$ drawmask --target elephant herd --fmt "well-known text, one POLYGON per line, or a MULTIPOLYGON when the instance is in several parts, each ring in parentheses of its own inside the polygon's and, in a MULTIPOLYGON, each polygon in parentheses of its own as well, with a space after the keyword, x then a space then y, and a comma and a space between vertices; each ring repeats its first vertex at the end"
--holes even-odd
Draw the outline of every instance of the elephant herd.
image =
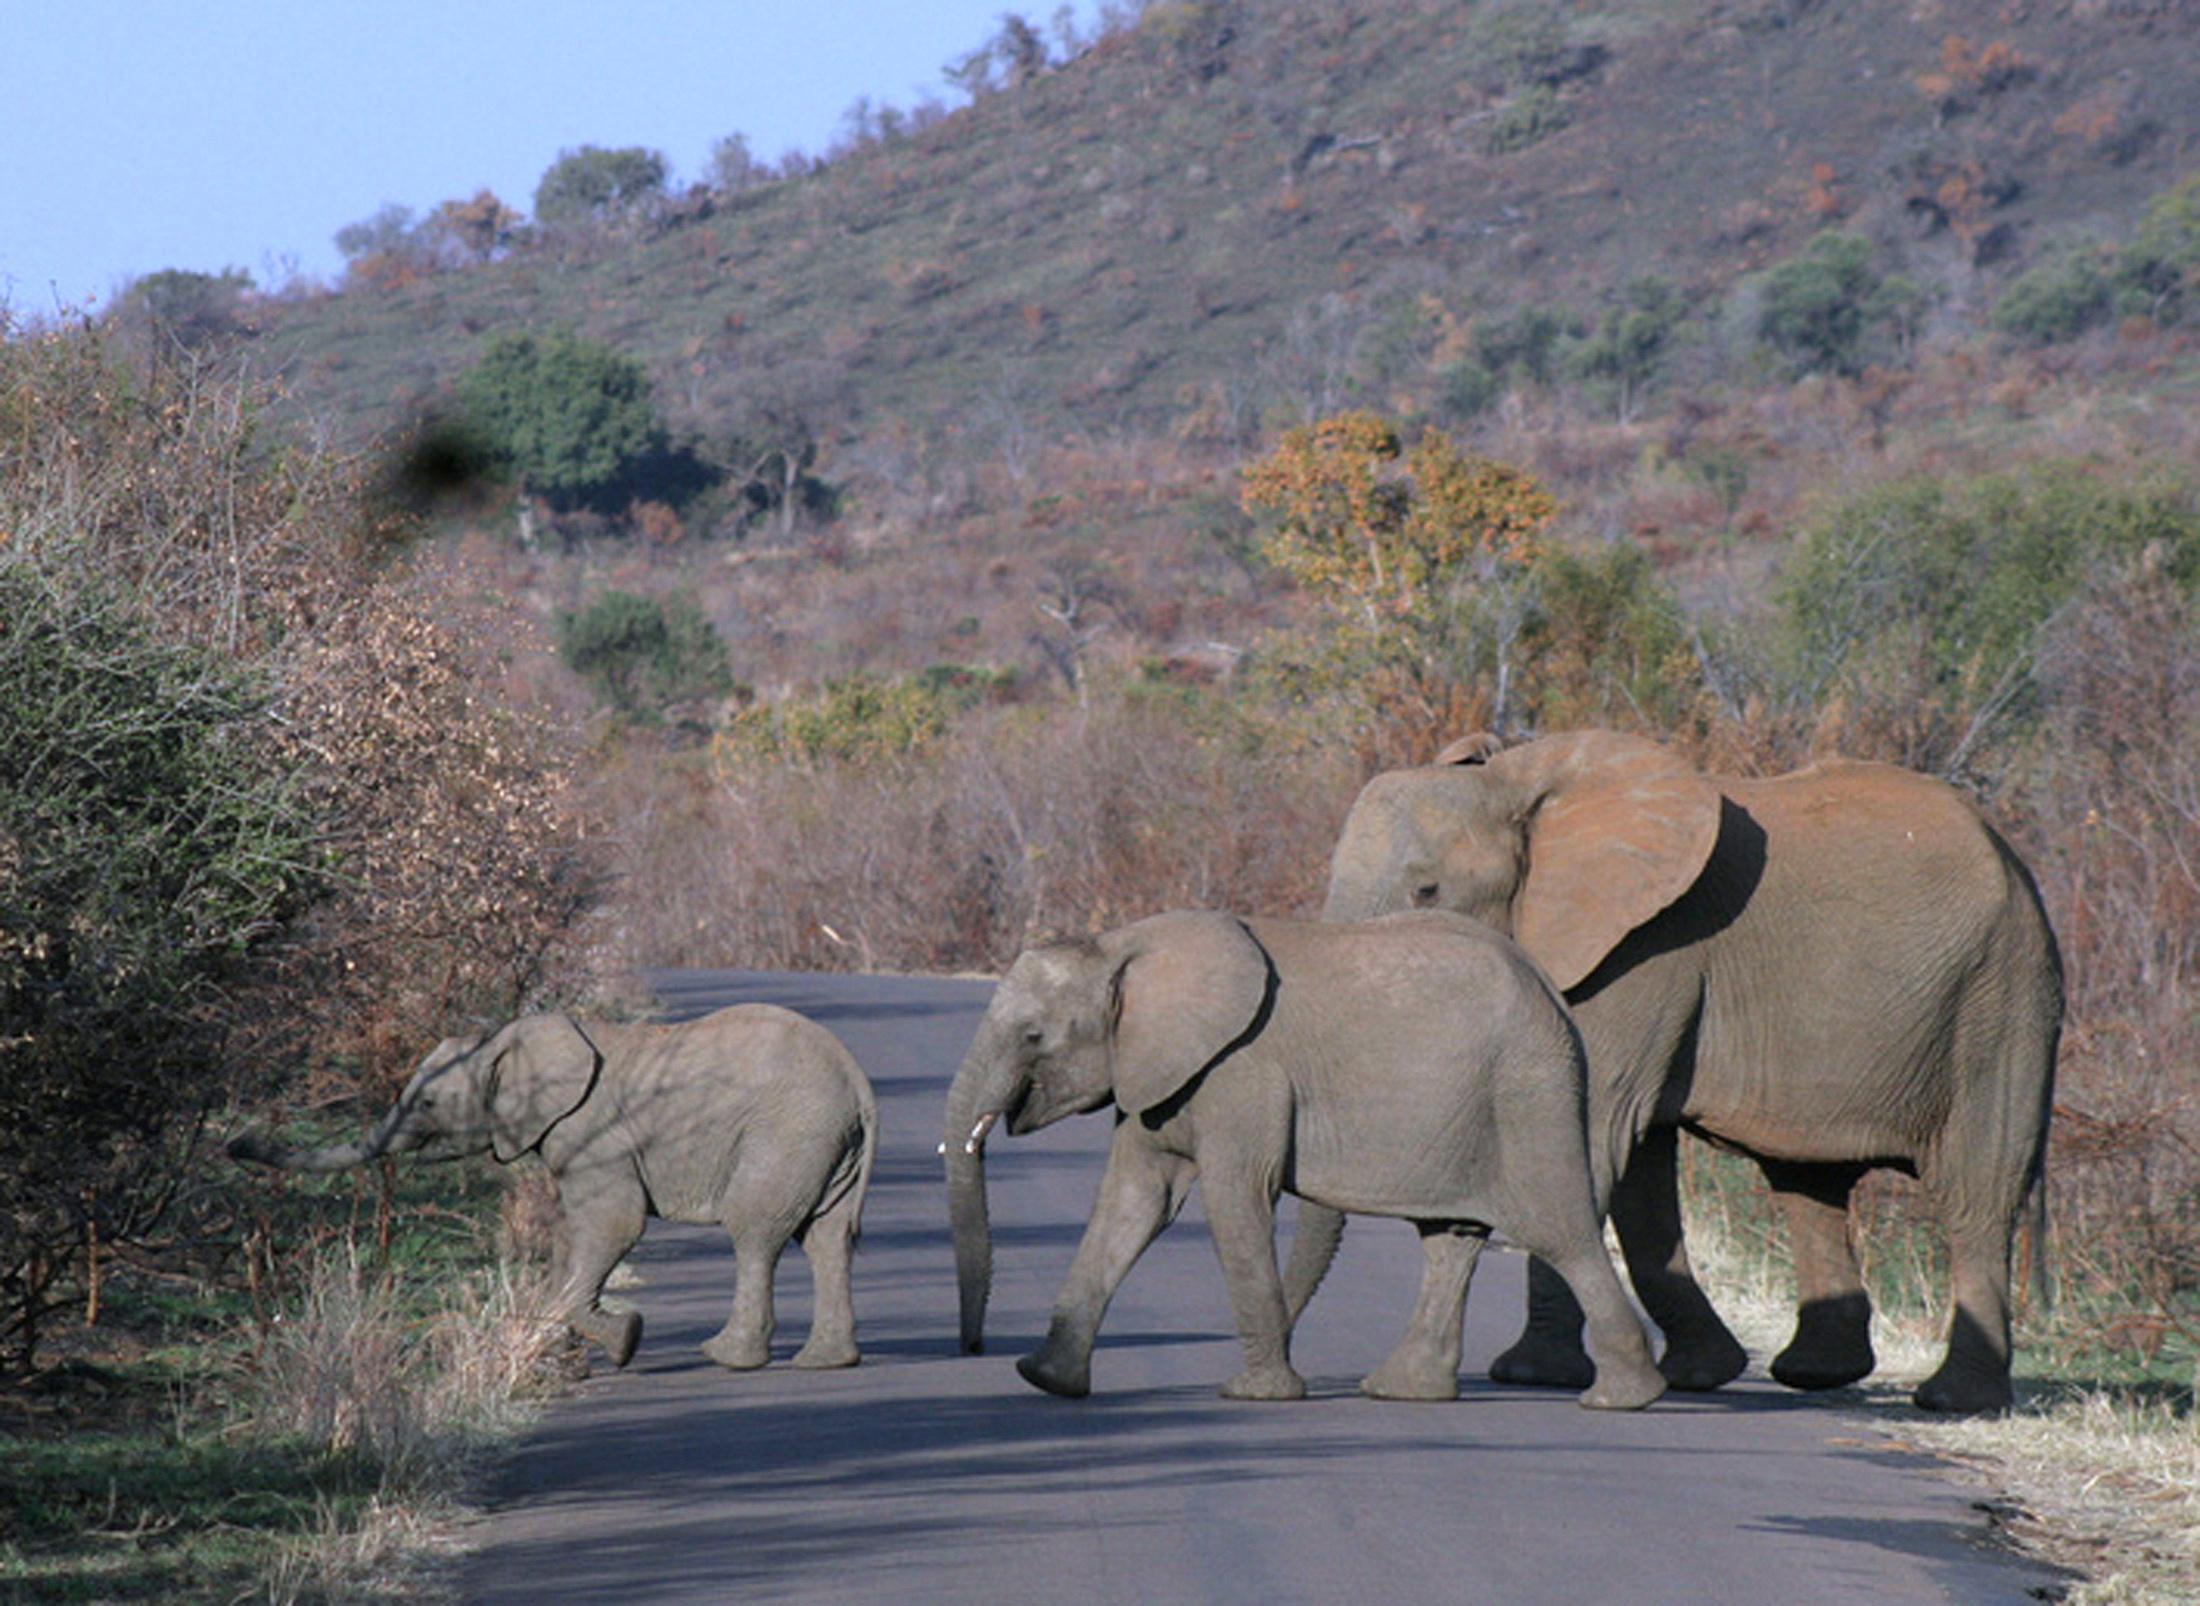
MULTIPOLYGON (((991 1269, 983 1150, 997 1123, 1013 1135, 1113 1104, 1116 1127, 1097 1202, 1040 1347, 1017 1364, 1027 1382, 1058 1395, 1086 1394, 1094 1339, 1113 1290, 1198 1181, 1245 1358, 1228 1397, 1299 1398, 1288 1343, 1352 1212, 1409 1219, 1422 1237, 1424 1280, 1404 1337, 1362 1388, 1380 1398, 1447 1399, 1456 1395, 1463 1304, 1478 1254, 1493 1230, 1533 1254, 1526 1330, 1492 1367, 1493 1379, 1578 1388, 1584 1405, 1622 1409, 1732 1380, 1747 1358, 1694 1279, 1682 1231, 1675 1153, 1682 1130, 1755 1160, 1786 1216, 1800 1291, 1796 1333, 1770 1367, 1779 1382, 1810 1390, 1857 1381, 1875 1365, 1848 1204, 1863 1173, 1885 1166, 1919 1177, 1945 1231, 1951 1289, 1946 1355, 1914 1397, 1932 1411, 1996 1411, 2010 1404, 2011 1266, 2019 1219, 2042 1223, 2042 1170, 2063 998, 2059 957, 2034 884, 2006 842, 1949 786, 1893 767, 1836 760, 1768 780, 1709 777, 1651 741, 1593 730, 1505 746, 1481 736, 1367 783, 1342 826, 1320 922, 1183 911, 1025 952, 998 987, 948 1095, 943 1140, 965 1350, 980 1348, 991 1269), (1655 1359, 1602 1243, 1607 1216, 1663 1350, 1655 1359), (1283 1192, 1302 1201, 1288 1264, 1277 1266, 1274 1210, 1283 1192)), ((725 1225, 737 1251, 735 1308, 705 1352, 728 1368, 763 1365, 772 1331, 771 1269, 791 1237, 816 1269, 816 1311, 797 1366, 841 1366, 857 1360, 848 1262, 877 1147, 877 1114, 865 1076, 831 1032, 789 1011, 749 1004, 678 1026, 611 1026, 547 1014, 437 1048, 366 1140, 308 1152, 241 1137, 240 1159, 325 1170, 393 1153, 540 1155, 558 1179, 563 1217, 556 1270, 573 1326, 624 1365, 639 1337, 639 1316, 602 1307, 601 1287, 652 1216, 725 1225)))

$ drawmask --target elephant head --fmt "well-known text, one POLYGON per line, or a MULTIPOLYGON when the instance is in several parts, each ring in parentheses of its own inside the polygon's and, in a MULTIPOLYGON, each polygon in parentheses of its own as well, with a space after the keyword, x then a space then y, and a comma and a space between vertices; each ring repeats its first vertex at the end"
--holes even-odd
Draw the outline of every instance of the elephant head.
POLYGON ((992 1268, 983 1157, 986 1135, 1004 1116, 1013 1135, 1115 1102, 1130 1119, 1144 1116, 1172 1100, 1258 1023, 1267 1000, 1272 975, 1267 954, 1240 921, 1224 914, 1179 914, 1154 917, 1100 937, 1062 942, 1026 951, 999 986, 948 1094, 944 1145, 960 1295, 961 1341, 966 1353, 980 1352, 992 1268))
POLYGON ((1519 941, 1564 991, 1583 982, 1628 934, 1679 898, 1704 870, 1719 836, 1722 806, 1719 790, 1669 751, 1640 738, 1593 730, 1547 738, 1509 749, 1472 737, 1445 750, 1446 763, 1378 775, 1361 790, 1334 849, 1324 918, 1350 921, 1411 907, 1443 908, 1481 920, 1519 941))
POLYGON ((430 1159, 455 1159, 492 1149, 499 1162, 508 1162, 538 1146, 553 1127, 580 1106, 593 1087, 603 1061, 593 1041, 567 1016, 554 1014, 526 1018, 485 1039, 446 1038, 422 1062, 394 1106, 364 1139, 313 1150, 295 1150, 248 1133, 228 1145, 233 1158, 295 1170, 332 1172, 390 1155, 414 1152, 430 1159))

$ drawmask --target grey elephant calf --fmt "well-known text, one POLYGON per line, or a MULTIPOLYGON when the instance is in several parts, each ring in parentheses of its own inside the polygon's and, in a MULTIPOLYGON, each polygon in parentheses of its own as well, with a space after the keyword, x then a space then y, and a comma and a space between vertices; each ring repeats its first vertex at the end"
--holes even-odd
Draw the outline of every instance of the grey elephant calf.
POLYGON ((605 1278, 641 1237, 647 1217, 723 1225, 734 1240, 737 1279, 732 1315, 703 1351, 723 1367, 748 1370, 769 1360, 775 1266, 790 1236, 802 1246, 813 1267, 816 1293, 811 1333, 792 1364, 820 1369, 858 1362, 848 1269, 877 1149, 876 1100, 860 1067, 832 1032, 789 1009, 742 1004, 677 1026, 582 1023, 560 1013, 526 1017, 483 1039, 446 1039, 423 1061, 394 1107, 363 1141, 303 1152, 247 1134, 229 1145, 236 1158, 298 1170, 331 1171, 402 1152, 443 1160, 490 1151, 501 1164, 536 1152, 558 1180, 562 1217, 554 1275, 569 1323, 624 1367, 640 1339, 641 1317, 600 1305, 605 1278))
POLYGON ((1122 1111, 1098 1200, 1041 1347, 1018 1363, 1026 1381, 1057 1395, 1085 1395, 1096 1331, 1115 1288, 1147 1244, 1173 1217, 1197 1174, 1247 1363, 1221 1391, 1230 1398, 1291 1399, 1305 1391, 1287 1356, 1291 1320, 1272 1244, 1274 1204, 1282 1191, 1340 1210, 1406 1217, 1422 1232, 1425 1280, 1405 1338, 1362 1387, 1379 1398, 1455 1398, 1464 1300, 1479 1251, 1493 1227, 1557 1268, 1585 1309, 1598 1366, 1584 1405, 1637 1409, 1665 1390, 1599 1232, 1609 1177, 1586 1140, 1583 1050, 1557 992, 1519 948, 1481 924, 1432 912, 1344 926, 1181 912, 1023 954, 998 989, 948 1096, 945 1145, 967 1350, 979 1349, 991 1269, 981 1151, 993 1123, 1020 1134, 1114 1101, 1122 1111))

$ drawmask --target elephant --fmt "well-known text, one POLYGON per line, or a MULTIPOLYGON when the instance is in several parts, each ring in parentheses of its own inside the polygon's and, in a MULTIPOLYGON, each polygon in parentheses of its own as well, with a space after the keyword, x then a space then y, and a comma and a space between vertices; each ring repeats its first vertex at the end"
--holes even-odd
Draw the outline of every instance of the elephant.
MULTIPOLYGON (((1441 908, 1474 917, 1517 939, 1563 989, 1588 1051, 1591 1136, 1616 1175, 1611 1211, 1635 1290, 1667 1341, 1661 1369, 1676 1389, 1713 1389, 1739 1374, 1748 1359, 1695 1282, 1684 1246, 1675 1173, 1681 1130, 1754 1158, 1787 1217, 1800 1289, 1796 1331, 1770 1367, 1775 1379, 1799 1390, 1843 1386, 1873 1370, 1868 1298, 1857 1264, 1848 1204, 1857 1180, 1877 1166, 1920 1177, 1947 1233, 1953 1305, 1944 1360, 1913 1396, 1928 1411, 1995 1412, 2010 1405, 2010 1271, 2014 1234, 2029 1197, 2040 1274, 2044 1158, 2063 1001, 2059 950, 2030 873, 1998 833, 1949 785, 1890 765, 1834 760, 1765 780, 1704 776, 1662 745, 1619 733, 1582 730, 1506 748, 1484 736, 1458 742, 1437 764, 1379 774, 1359 792, 1333 850, 1324 918, 1355 922, 1397 908, 1441 908)), ((1577 1315, 1558 1280, 1532 1267, 1529 1325, 1492 1374, 1510 1382, 1563 1383, 1585 1375, 1577 1315)), ((1302 1302, 1320 1277, 1319 1254, 1294 1262, 1291 1298, 1302 1302)), ((1335 1242, 1334 1218, 1316 1220, 1309 1243, 1335 1242)))
POLYGON ((1297 1399, 1306 1390, 1287 1353, 1291 1327, 1271 1237, 1279 1192, 1346 1210, 1409 1218, 1421 1233, 1425 1278, 1405 1337, 1361 1387, 1375 1398, 1456 1398, 1464 1300, 1477 1257, 1492 1228, 1547 1258, 1585 1306, 1599 1362, 1581 1403, 1596 1408, 1639 1409, 1666 1389, 1600 1236, 1606 1177, 1586 1144, 1583 1050, 1556 990, 1517 946, 1476 923, 1441 914, 1408 914, 1351 926, 1182 911, 1023 953, 998 988, 947 1095, 944 1144, 966 1351, 980 1350, 991 1265, 982 1147, 997 1120, 1017 1135, 1113 1102, 1120 1112, 1098 1199, 1040 1347, 1017 1364, 1026 1381, 1057 1396, 1085 1396, 1096 1332, 1114 1290, 1145 1247, 1176 1215, 1196 1175, 1246 1361, 1221 1392, 1230 1399, 1297 1399))
POLYGON ((852 1366, 859 1358, 849 1283, 850 1261, 879 1143, 873 1090, 854 1058, 828 1029, 790 1009, 744 1003, 677 1025, 584 1023, 560 1012, 526 1016, 485 1037, 445 1039, 423 1060, 394 1106, 363 1141, 299 1151, 248 1133, 228 1145, 237 1159, 303 1171, 334 1171, 398 1153, 448 1160, 488 1152, 501 1164, 537 1153, 557 1180, 561 1210, 552 1278, 569 1325, 624 1368, 640 1340, 641 1316, 600 1304, 605 1279, 640 1238, 648 1217, 725 1226, 736 1252, 736 1294, 727 1324, 701 1347, 710 1360, 735 1371, 765 1366, 774 1327, 773 1275, 788 1238, 801 1244, 815 1274, 815 1303, 810 1335, 791 1363, 804 1369, 852 1366))

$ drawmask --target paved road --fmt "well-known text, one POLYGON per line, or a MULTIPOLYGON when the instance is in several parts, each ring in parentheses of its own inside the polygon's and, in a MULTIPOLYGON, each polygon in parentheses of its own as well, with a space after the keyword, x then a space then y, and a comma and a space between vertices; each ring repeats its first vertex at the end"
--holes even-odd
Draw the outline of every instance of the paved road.
MULTIPOLYGON (((866 1066, 880 1097, 884 1142, 855 1273, 864 1365, 843 1373, 721 1373, 695 1350, 721 1323, 731 1293, 731 1252, 717 1231, 654 1225, 637 1256, 647 1331, 630 1370, 593 1378, 528 1440, 497 1483, 462 1581, 466 1600, 489 1603, 717 1601, 892 1602, 2022 1602, 2053 1577, 1992 1549, 1969 1492, 1924 1461, 1883 1449, 1868 1425, 1760 1381, 1626 1415, 1584 1412, 1565 1394, 1493 1388, 1479 1376, 1518 1318, 1521 1260, 1486 1254, 1470 1305, 1463 1399, 1447 1406, 1364 1401, 1352 1389, 1396 1339, 1417 1288, 1419 1247, 1402 1223, 1358 1220, 1294 1347, 1315 1397, 1295 1406, 1230 1404, 1214 1390, 1238 1365, 1219 1273, 1195 1206, 1147 1252, 1110 1309, 1087 1402, 1059 1402, 1022 1385, 1010 1361, 1037 1337, 1088 1210, 1109 1133, 1100 1115, 990 1147, 997 1269, 988 1355, 955 1355, 954 1281, 935 1146, 943 1086, 967 1044, 990 987, 949 980, 666 972, 649 978, 675 1017, 758 998, 797 1007, 832 1026, 866 1066)), ((808 1273, 791 1251, 781 1279, 781 1359, 801 1341, 808 1316, 808 1273)))

